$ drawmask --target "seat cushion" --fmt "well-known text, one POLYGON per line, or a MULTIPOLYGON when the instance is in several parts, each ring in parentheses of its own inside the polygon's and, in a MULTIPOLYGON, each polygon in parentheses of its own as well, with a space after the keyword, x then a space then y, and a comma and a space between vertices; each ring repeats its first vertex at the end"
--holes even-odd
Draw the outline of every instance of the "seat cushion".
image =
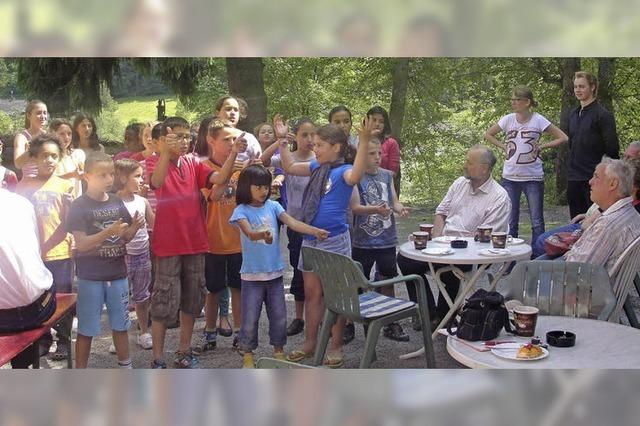
POLYGON ((360 313, 363 318, 374 318, 383 316, 397 312, 415 306, 415 303, 407 300, 389 297, 376 292, 367 292, 359 295, 360 309, 360 313))

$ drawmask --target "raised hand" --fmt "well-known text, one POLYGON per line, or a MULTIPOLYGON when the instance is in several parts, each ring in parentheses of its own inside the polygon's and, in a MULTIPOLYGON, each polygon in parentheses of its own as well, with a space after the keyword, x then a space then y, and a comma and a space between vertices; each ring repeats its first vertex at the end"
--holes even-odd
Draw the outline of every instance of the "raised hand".
POLYGON ((180 150, 179 140, 176 134, 172 130, 171 128, 167 127, 167 135, 159 138, 158 149, 160 153, 179 154, 180 150))
POLYGON ((235 139, 232 148, 232 150, 236 153, 241 153, 246 151, 247 147, 247 141, 245 137, 245 132, 243 132, 236 138, 235 139))
POLYGON ((373 122, 369 117, 365 117, 362 121, 360 125, 357 129, 359 136, 359 140, 362 141, 364 140, 367 141, 371 140, 372 137, 380 134, 381 130, 376 128, 375 124, 373 122))
POLYGON ((285 138, 288 132, 289 132, 288 125, 284 123, 283 119, 281 114, 276 114, 273 119, 273 125, 275 133, 276 139, 280 139, 285 138))

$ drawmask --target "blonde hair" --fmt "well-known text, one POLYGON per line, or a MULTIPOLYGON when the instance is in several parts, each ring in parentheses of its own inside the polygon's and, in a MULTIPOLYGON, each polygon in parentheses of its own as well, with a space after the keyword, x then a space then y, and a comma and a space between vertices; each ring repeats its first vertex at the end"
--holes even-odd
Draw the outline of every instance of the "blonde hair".
POLYGON ((537 107, 538 105, 537 101, 534 98, 532 90, 528 86, 524 85, 518 85, 513 88, 513 93, 516 97, 521 98, 528 99, 530 102, 530 107, 537 107))
POLYGON ((597 95, 598 87, 598 81, 597 77, 593 74, 589 72, 583 71, 577 71, 574 75, 574 81, 579 78, 583 78, 586 79, 590 86, 594 86, 594 90, 593 95, 594 99, 597 95))

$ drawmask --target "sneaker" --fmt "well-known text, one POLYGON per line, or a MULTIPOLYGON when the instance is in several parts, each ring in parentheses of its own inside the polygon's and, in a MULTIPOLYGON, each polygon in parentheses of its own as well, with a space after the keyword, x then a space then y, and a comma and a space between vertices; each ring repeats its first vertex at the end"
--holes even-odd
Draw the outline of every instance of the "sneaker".
POLYGON ((199 362, 192 352, 180 352, 176 352, 176 357, 174 361, 174 367, 182 369, 190 369, 195 367, 199 362))
POLYGON ((152 349, 153 346, 152 341, 152 337, 150 333, 146 333, 139 335, 137 339, 137 344, 146 350, 152 349))
POLYGON ((205 331, 198 340, 193 348, 193 352, 198 355, 203 353, 208 350, 212 350, 216 348, 217 344, 217 334, 214 330, 214 332, 205 331))
POLYGON ((296 318, 296 319, 292 320, 286 331, 287 336, 291 336, 296 335, 300 333, 304 330, 304 320, 296 318))
POLYGON ((114 354, 116 354, 116 349, 114 344, 112 343, 111 343, 108 350, 109 350, 109 353, 114 354))
POLYGON ((343 344, 345 345, 349 343, 354 340, 355 336, 355 326, 353 323, 349 323, 345 325, 345 326, 343 334, 343 344))
POLYGON ((394 323, 387 325, 383 329, 384 336, 392 340, 402 342, 406 342, 410 340, 409 336, 403 331, 402 326, 398 323, 394 322, 394 323))
POLYGON ((255 368, 255 364, 253 354, 254 353, 248 352, 243 355, 243 367, 241 368, 248 369, 253 369, 255 368))
POLYGON ((151 364, 151 369, 166 369, 167 367, 166 363, 163 361, 157 360, 153 360, 151 364))

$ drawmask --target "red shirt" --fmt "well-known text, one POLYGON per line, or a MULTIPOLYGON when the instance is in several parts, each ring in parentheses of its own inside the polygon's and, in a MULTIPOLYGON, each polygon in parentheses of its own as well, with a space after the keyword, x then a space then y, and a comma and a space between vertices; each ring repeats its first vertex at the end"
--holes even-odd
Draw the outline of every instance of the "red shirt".
MULTIPOLYGON (((201 202, 201 194, 200 189, 210 186, 209 177, 212 171, 209 167, 190 156, 181 156, 179 160, 180 168, 172 162, 169 163, 167 175, 165 181, 161 187, 154 189, 157 200, 156 218, 154 226, 152 246, 155 256, 162 257, 206 253, 209 249, 203 208, 201 202)), ((151 156, 146 159, 147 173, 149 182, 160 156, 151 156)))
POLYGON ((389 137, 385 139, 381 146, 382 154, 381 162, 380 167, 391 171, 395 174, 399 173, 400 167, 400 149, 398 144, 395 139, 389 137))
POLYGON ((141 153, 143 152, 135 152, 137 153, 133 153, 129 158, 132 160, 140 162, 144 160, 145 159, 143 154, 141 153))

